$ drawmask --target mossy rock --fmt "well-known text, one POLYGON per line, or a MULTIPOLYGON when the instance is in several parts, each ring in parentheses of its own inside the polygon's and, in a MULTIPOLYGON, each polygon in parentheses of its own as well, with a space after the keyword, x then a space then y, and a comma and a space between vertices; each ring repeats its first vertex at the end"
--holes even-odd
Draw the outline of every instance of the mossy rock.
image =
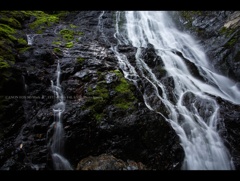
POLYGON ((36 20, 29 25, 30 28, 36 30, 38 30, 38 33, 42 33, 42 31, 44 31, 46 27, 48 27, 54 24, 59 22, 59 17, 55 16, 56 15, 51 15, 47 14, 42 11, 32 11, 28 13, 37 18, 36 19, 36 20))
POLYGON ((69 42, 65 44, 65 47, 67 48, 71 48, 75 45, 74 44, 73 42, 69 42))
POLYGON ((62 36, 65 40, 69 41, 73 40, 74 36, 74 31, 68 29, 64 29, 60 31, 60 35, 62 35, 62 36))

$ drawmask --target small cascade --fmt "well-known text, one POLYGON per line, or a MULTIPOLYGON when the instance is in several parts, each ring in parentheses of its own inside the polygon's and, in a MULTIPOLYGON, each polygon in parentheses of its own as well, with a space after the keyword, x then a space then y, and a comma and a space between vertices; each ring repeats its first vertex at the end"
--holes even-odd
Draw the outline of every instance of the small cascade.
POLYGON ((52 92, 53 91, 55 99, 55 103, 53 107, 54 119, 54 121, 51 127, 53 127, 54 131, 53 135, 51 139, 51 144, 50 146, 53 163, 54 169, 57 170, 73 170, 70 164, 67 160, 63 155, 64 145, 64 131, 62 121, 62 114, 65 110, 65 106, 64 97, 61 86, 60 82, 60 78, 61 70, 59 61, 58 60, 56 75, 56 82, 55 86, 53 81, 51 81, 52 92))
POLYGON ((27 37, 27 41, 28 45, 33 45, 34 41, 34 37, 38 35, 39 34, 28 34, 26 35, 27 37))
POLYGON ((22 76, 24 87, 24 93, 26 96, 28 89, 28 87, 25 81, 25 76, 23 74, 22 76))

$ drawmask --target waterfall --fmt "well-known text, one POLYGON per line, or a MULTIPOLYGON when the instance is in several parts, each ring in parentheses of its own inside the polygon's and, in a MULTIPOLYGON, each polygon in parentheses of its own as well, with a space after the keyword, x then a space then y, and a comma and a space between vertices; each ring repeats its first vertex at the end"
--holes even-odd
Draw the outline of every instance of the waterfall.
POLYGON ((28 34, 26 35, 27 37, 27 41, 28 45, 33 45, 34 39, 34 37, 38 35, 39 34, 28 34))
POLYGON ((179 137, 185 153, 185 157, 182 166, 182 170, 230 170, 235 169, 231 156, 218 132, 217 128, 219 117, 219 106, 214 97, 219 97, 234 104, 240 104, 240 93, 236 83, 228 78, 218 73, 211 66, 207 57, 201 48, 191 36, 177 29, 166 12, 160 11, 129 11, 125 12, 116 12, 116 32, 114 36, 118 41, 118 45, 111 47, 119 62, 120 67, 124 73, 125 78, 136 83, 139 78, 144 82, 144 87, 150 87, 151 92, 145 89, 143 93, 145 104, 149 109, 163 116, 170 124, 176 132, 179 137), (174 86, 170 91, 163 80, 158 78, 144 60, 142 52, 143 48, 147 48, 149 44, 153 46, 156 54, 160 57, 163 62, 166 73, 165 79, 170 78, 173 80, 174 86), (137 48, 135 59, 135 66, 131 65, 126 56, 116 51, 119 45, 131 45, 137 48), (194 77, 187 65, 186 60, 196 67, 201 79, 194 77), (164 106, 167 110, 168 114, 164 114, 159 110, 159 105, 164 106), (119 15, 125 15, 125 24, 120 23, 119 15), (157 101, 162 104, 156 104, 157 101))
POLYGON ((62 114, 65 110, 65 106, 64 97, 61 87, 60 80, 61 70, 59 61, 58 60, 56 75, 56 85, 54 85, 53 81, 51 81, 51 85, 55 98, 55 105, 53 106, 54 120, 52 127, 54 128, 54 132, 52 137, 51 140, 51 145, 50 145, 52 157, 54 168, 56 170, 72 170, 72 168, 70 164, 67 160, 67 159, 63 157, 64 139, 64 131, 62 121, 62 114))

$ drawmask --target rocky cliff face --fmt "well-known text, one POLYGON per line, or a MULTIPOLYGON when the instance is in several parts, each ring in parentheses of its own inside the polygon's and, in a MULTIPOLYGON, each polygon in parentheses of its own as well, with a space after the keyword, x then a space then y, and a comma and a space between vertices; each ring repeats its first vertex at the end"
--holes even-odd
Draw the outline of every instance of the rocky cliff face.
MULTIPOLYGON (((49 146, 54 129, 54 118, 52 109, 54 102, 51 83, 56 77, 57 61, 61 63, 61 76, 60 80, 66 101, 66 109, 62 116, 65 134, 64 156, 68 159, 74 169, 77 168, 78 163, 82 164, 87 158, 96 158, 95 162, 99 162, 98 156, 103 154, 114 155, 107 157, 108 169, 125 169, 129 168, 166 170, 179 169, 183 158, 183 150, 179 143, 179 139, 169 124, 159 115, 150 111, 145 107, 140 91, 130 82, 125 79, 119 67, 117 59, 109 48, 109 43, 115 44, 116 40, 113 36, 115 29, 114 25, 115 17, 114 12, 106 12, 102 18, 102 28, 98 22, 102 12, 92 11, 84 12, 62 12, 46 14, 39 12, 17 14, 12 13, 13 17, 24 16, 19 30, 25 42, 19 49, 14 41, 11 45, 11 52, 16 50, 14 64, 5 70, 11 74, 2 85, 2 107, 1 120, 0 165, 2 170, 27 170, 32 169, 49 170, 53 169, 49 146), (116 159, 121 159, 121 164, 126 166, 117 167, 111 164, 116 159), (100 32, 104 27, 104 35, 100 32), (32 42, 28 38, 33 37, 32 42), (131 168, 131 164, 136 166, 131 168)), ((135 48, 130 47, 120 47, 121 51, 134 59, 135 48)), ((78 169, 85 169, 86 166, 78 166, 78 169)), ((5 12, 1 12, 2 16, 7 16, 5 12)), ((9 60, 4 57, 4 62, 9 60)))
MULTIPOLYGON (((56 76, 57 63, 59 60, 61 67, 61 74, 60 81, 65 98, 66 108, 62 116, 65 135, 64 157, 68 159, 73 168, 77 170, 111 169, 126 170, 130 169, 147 170, 173 170, 180 169, 184 157, 184 153, 176 133, 164 118, 148 109, 145 105, 142 96, 142 91, 136 88, 133 83, 125 79, 114 54, 110 48, 110 44, 116 44, 115 34, 115 13, 110 11, 103 14, 99 11, 63 12, 0 12, 0 37, 7 41, 0 41, 1 54, 0 59, 0 91, 1 95, 0 132, 0 169, 5 170, 52 170, 53 166, 49 147, 54 129, 53 107, 54 103, 51 81, 55 80, 56 76)), ((214 67, 233 78, 239 80, 238 58, 239 42, 238 22, 239 16, 238 12, 178 12, 178 16, 173 13, 176 19, 181 16, 179 26, 200 39, 214 67)), ((232 154, 237 170, 240 164, 239 136, 239 114, 240 108, 224 101, 219 99, 221 105, 220 112, 223 118, 220 125, 222 134, 232 154)), ((145 58, 146 62, 155 72, 159 78, 165 73, 158 70, 162 67, 155 67, 156 62, 152 62, 152 57, 156 57, 160 66, 161 62, 150 46, 146 49, 145 58)), ((132 46, 119 46, 119 51, 127 56, 130 61, 134 60, 136 51, 132 46)), ((166 85, 171 86, 171 81, 166 79, 166 85)))

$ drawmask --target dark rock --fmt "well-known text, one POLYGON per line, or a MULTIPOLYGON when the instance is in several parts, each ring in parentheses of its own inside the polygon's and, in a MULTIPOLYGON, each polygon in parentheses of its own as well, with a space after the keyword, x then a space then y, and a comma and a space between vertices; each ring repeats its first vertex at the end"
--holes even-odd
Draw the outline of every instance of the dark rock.
POLYGON ((81 160, 78 164, 76 170, 147 170, 147 168, 140 162, 137 163, 133 161, 129 160, 126 162, 120 159, 118 159, 112 155, 104 154, 97 156, 90 156, 81 160))

